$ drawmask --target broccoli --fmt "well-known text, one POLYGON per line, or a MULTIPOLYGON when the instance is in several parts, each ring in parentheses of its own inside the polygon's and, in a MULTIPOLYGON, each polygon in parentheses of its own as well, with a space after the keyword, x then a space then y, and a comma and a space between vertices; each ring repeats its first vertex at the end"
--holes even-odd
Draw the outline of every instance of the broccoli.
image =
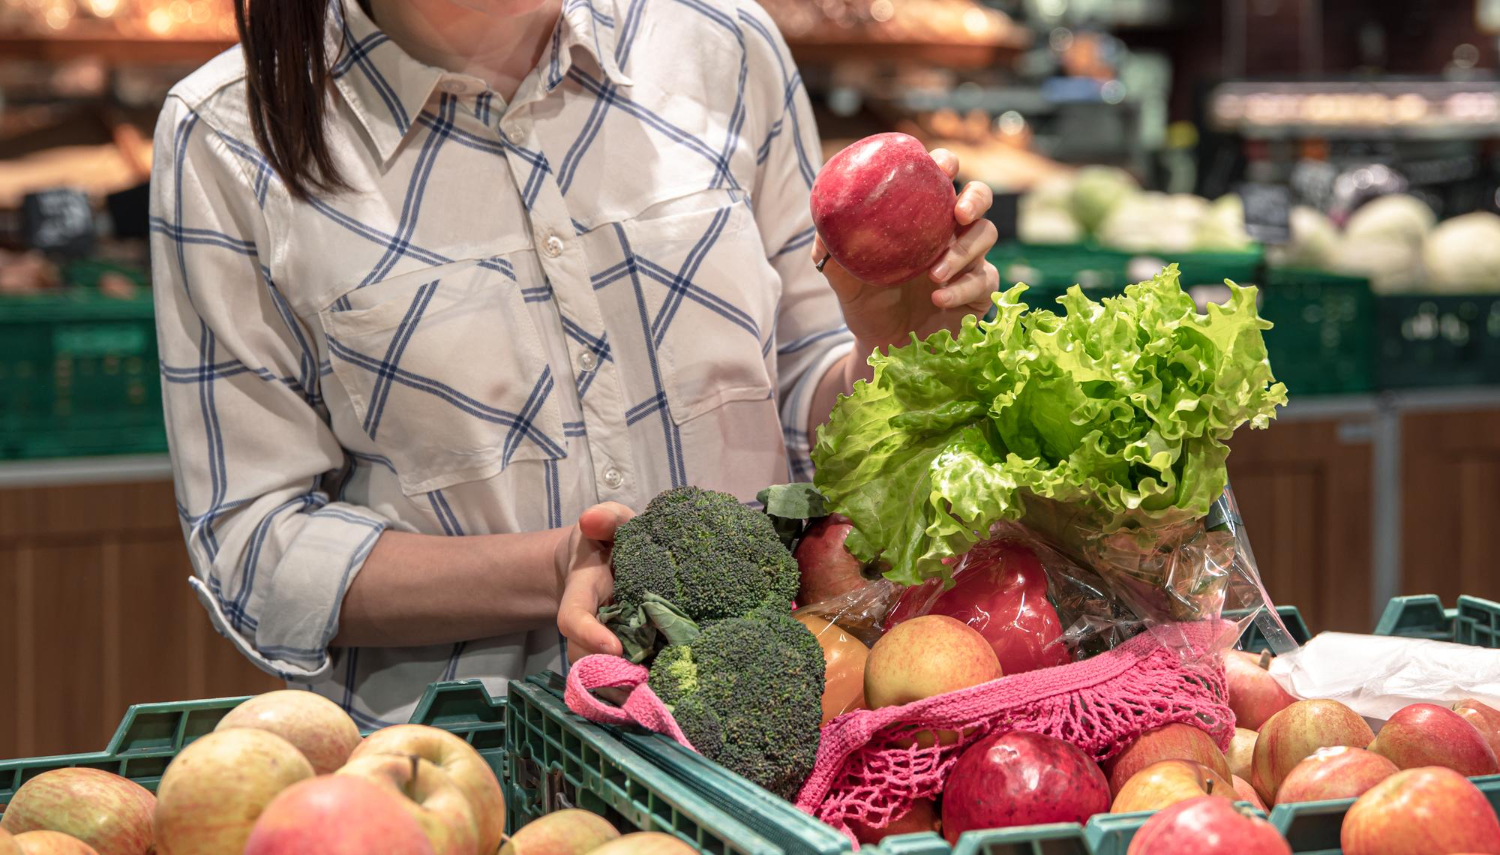
POLYGON ((640 607, 649 592, 675 604, 689 619, 701 621, 743 616, 765 603, 773 602, 788 610, 797 592, 800 578, 796 561, 783 545, 768 516, 740 504, 733 496, 690 486, 664 491, 650 502, 644 512, 618 528, 613 548, 616 602, 632 609, 640 607))
POLYGON ((647 683, 672 710, 673 716, 698 752, 785 799, 793 799, 813 767, 818 747, 825 668, 821 647, 812 633, 783 610, 769 604, 751 615, 708 622, 695 642, 667 646, 657 655, 647 683))

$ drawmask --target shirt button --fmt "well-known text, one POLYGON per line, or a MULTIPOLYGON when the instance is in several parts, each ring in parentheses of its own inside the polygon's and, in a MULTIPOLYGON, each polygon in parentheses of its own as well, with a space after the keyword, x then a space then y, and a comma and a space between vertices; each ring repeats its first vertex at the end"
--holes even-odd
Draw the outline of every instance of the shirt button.
POLYGON ((543 249, 544 253, 549 257, 556 258, 562 254, 564 247, 564 242, 555 234, 547 237, 544 242, 543 249))
POLYGON ((525 140, 525 134, 523 129, 519 125, 513 124, 505 128, 504 132, 508 140, 514 144, 519 145, 525 140))
POLYGON ((585 371, 593 370, 597 364, 597 356, 591 351, 585 351, 578 357, 578 364, 581 369, 585 371))
POLYGON ((617 489, 624 483, 624 476, 619 470, 610 465, 603 473, 603 479, 606 485, 613 489, 617 489))

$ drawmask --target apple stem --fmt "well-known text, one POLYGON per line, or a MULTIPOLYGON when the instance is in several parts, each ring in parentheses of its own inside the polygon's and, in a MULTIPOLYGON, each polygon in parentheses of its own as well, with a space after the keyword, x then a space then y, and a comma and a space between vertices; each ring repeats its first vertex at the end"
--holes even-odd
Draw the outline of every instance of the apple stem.
POLYGON ((1206 795, 1213 795, 1214 784, 1214 780, 1210 778, 1204 782, 1204 790, 1206 795))
POLYGON ((1264 670, 1268 670, 1272 655, 1268 649, 1261 652, 1259 663, 1259 667, 1264 670))
POLYGON ((420 759, 418 755, 414 754, 410 754, 411 774, 411 778, 414 785, 418 776, 420 759))

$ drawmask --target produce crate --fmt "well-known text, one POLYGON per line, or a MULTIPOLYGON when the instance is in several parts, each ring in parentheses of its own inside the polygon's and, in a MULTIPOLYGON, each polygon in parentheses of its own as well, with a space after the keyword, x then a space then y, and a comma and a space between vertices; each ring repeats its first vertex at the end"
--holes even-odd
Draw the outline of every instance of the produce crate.
POLYGON ((1388 604, 1375 630, 1376 635, 1424 638, 1447 641, 1493 649, 1500 648, 1500 603, 1475 597, 1459 596, 1456 609, 1445 609, 1438 597, 1431 595, 1394 597, 1388 604))
POLYGON ((1500 295, 1427 295, 1401 294, 1376 297, 1378 344, 1376 378, 1381 389, 1398 389, 1420 387, 1500 384, 1500 295))
POLYGON ((614 730, 595 726, 568 710, 561 697, 557 675, 546 673, 508 684, 505 735, 508 757, 506 781, 509 831, 554 810, 576 806, 600 815, 622 830, 651 830, 671 833, 705 852, 738 855, 784 855, 788 852, 712 804, 700 794, 659 767, 649 763, 623 744, 614 730))
MULTIPOLYGON (((94 768, 118 774, 154 791, 165 769, 184 747, 210 732, 228 712, 248 698, 231 698, 132 705, 126 712, 116 732, 103 751, 89 753, 0 761, 0 805, 6 804, 25 781, 49 770, 72 767, 94 768)), ((506 699, 492 699, 480 681, 472 680, 435 683, 429 686, 412 715, 411 722, 435 726, 464 737, 481 754, 501 778, 505 772, 504 739, 506 699)))
MULTIPOLYGON (((1356 799, 1344 799, 1279 805, 1272 809, 1270 820, 1289 842, 1295 855, 1337 855, 1341 852, 1340 831, 1345 814, 1356 799)), ((1500 775, 1469 779, 1488 797, 1492 807, 1500 814, 1500 775)))
MULTIPOLYGON (((1299 644, 1305 644, 1311 637, 1311 632, 1296 606, 1277 606, 1277 613, 1291 636, 1299 644)), ((1240 649, 1256 653, 1266 650, 1269 645, 1262 631, 1257 623, 1252 622, 1241 637, 1236 646, 1240 649)), ((1249 610, 1229 610, 1224 613, 1225 619, 1238 620, 1249 614, 1249 610)))
POLYGON ((1275 326, 1264 334, 1276 378, 1286 384, 1292 396, 1367 393, 1375 389, 1375 298, 1366 279, 1306 270, 1273 268, 1267 272, 1260 313, 1275 326))
MULTIPOLYGON (((149 292, 128 300, 105 297, 88 288, 73 288, 64 292, 0 298, 0 458, 30 458, 166 451, 153 307, 149 292)), ((85 278, 98 272, 73 275, 85 278)))

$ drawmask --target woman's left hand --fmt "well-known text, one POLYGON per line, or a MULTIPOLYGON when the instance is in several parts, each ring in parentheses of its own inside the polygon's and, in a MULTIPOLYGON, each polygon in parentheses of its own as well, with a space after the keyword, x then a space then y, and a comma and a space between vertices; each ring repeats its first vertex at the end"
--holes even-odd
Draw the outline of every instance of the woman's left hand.
MULTIPOLYGON (((922 338, 941 329, 957 330, 964 315, 987 313, 1000 278, 997 269, 984 259, 997 240, 996 226, 984 217, 994 199, 988 185, 971 181, 958 196, 954 214, 959 227, 947 252, 928 271, 910 281, 893 286, 871 286, 855 278, 830 257, 822 270, 841 302, 846 324, 856 339, 856 346, 864 354, 877 347, 905 344, 913 332, 922 338)), ((935 149, 931 156, 950 178, 958 173, 959 159, 946 149, 935 149)), ((829 254, 820 239, 816 239, 811 253, 814 264, 829 254)))

